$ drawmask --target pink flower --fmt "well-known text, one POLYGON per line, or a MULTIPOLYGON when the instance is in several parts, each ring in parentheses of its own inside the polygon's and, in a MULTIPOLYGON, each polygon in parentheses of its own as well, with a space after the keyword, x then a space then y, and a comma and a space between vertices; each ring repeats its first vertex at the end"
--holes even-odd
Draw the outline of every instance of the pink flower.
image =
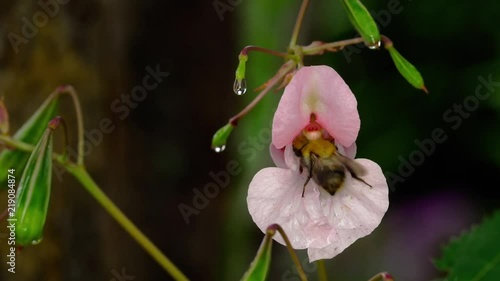
MULTIPOLYGON (((271 153, 277 167, 265 168, 257 173, 250 184, 247 200, 249 211, 255 223, 264 233, 268 226, 274 223, 280 224, 287 234, 294 249, 307 249, 310 261, 334 257, 358 239, 369 234, 378 226, 388 207, 388 185, 380 167, 369 159, 353 159, 356 152, 355 142, 360 126, 356 99, 341 77, 332 68, 325 66, 312 66, 300 68, 286 88, 276 111, 273 122, 271 153), (323 143, 325 148, 335 151, 335 159, 344 159, 348 165, 361 166, 356 178, 346 170, 344 180, 339 189, 331 193, 317 183, 314 177, 306 184, 303 198, 302 193, 309 174, 308 165, 294 152, 294 139, 297 144, 295 148, 303 158, 316 163, 326 149, 318 152, 300 144, 300 140, 310 143, 323 143), (338 154, 346 156, 347 160, 338 154)), ((282 237, 277 235, 274 239, 284 245, 282 237)))

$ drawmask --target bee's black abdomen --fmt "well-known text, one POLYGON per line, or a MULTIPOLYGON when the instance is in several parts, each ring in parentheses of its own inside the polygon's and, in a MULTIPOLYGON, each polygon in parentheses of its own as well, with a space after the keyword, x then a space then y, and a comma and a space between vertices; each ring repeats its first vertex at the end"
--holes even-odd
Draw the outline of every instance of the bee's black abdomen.
POLYGON ((322 171, 316 171, 314 175, 314 179, 318 185, 322 186, 324 189, 332 195, 334 195, 336 191, 338 191, 342 185, 345 179, 345 171, 341 170, 325 169, 320 170, 322 171))

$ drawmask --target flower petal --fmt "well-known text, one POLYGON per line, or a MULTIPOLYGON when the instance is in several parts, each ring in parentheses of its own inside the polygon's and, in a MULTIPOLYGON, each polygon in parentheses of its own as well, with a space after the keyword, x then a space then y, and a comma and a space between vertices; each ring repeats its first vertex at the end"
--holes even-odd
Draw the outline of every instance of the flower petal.
MULTIPOLYGON (((250 184, 247 200, 249 211, 254 221, 260 229, 264 232, 268 226, 274 223, 278 223, 285 231, 294 249, 302 249, 310 247, 323 248, 336 239, 336 235, 327 218, 323 215, 323 211, 319 200, 320 192, 317 188, 306 188, 306 192, 304 197, 302 197, 302 190, 306 177, 291 169, 269 168, 265 168, 257 173, 250 184)), ((284 245, 284 241, 280 235, 277 235, 273 238, 280 243, 284 245)))
POLYGON ((340 253, 358 239, 371 233, 380 223, 382 218, 387 210, 389 205, 388 194, 388 185, 380 167, 373 161, 366 159, 356 159, 357 162, 365 167, 368 173, 362 178, 373 187, 371 188, 358 180, 351 178, 349 174, 346 179, 345 186, 333 196, 328 197, 326 191, 322 191, 320 198, 324 214, 328 219, 332 227, 334 227, 338 237, 336 241, 325 247, 309 247, 308 252, 310 262, 321 259, 326 259, 331 258, 340 253))
POLYGON ((280 149, 276 148, 271 142, 269 150, 271 157, 277 168, 287 168, 284 157, 284 149, 280 149))
POLYGON ((302 67, 295 75, 292 80, 286 88, 282 96, 274 117, 273 122, 272 142, 277 148, 281 148, 292 142, 301 130, 309 123, 311 114, 314 113, 317 119, 316 121, 327 130, 330 135, 336 139, 342 145, 348 147, 356 140, 360 126, 360 121, 355 97, 347 85, 335 70, 327 66, 312 66, 308 67, 302 67))

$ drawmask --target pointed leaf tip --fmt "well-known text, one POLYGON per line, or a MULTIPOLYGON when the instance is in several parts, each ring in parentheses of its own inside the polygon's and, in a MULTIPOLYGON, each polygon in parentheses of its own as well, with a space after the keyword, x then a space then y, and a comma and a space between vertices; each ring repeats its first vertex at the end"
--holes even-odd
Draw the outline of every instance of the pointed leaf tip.
POLYGON ((352 24, 359 33, 364 40, 365 44, 371 49, 378 49, 380 46, 381 37, 376 23, 371 15, 363 4, 358 0, 341 0, 345 9, 352 24))
POLYGON ((394 63, 396 67, 402 76, 413 86, 418 89, 423 90, 426 94, 428 91, 424 84, 423 78, 418 70, 408 61, 391 45, 385 47, 389 52, 394 63))

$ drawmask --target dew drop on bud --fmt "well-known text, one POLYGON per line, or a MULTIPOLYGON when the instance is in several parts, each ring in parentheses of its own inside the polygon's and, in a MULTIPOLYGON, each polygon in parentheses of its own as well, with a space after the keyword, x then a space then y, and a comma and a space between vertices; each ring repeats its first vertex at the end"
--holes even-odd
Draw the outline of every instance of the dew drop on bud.
POLYGON ((234 83, 233 88, 234 93, 238 95, 242 95, 246 93, 247 89, 246 84, 246 80, 244 79, 238 80, 240 79, 235 79, 234 83))
POLYGON ((220 146, 214 147, 214 151, 218 153, 223 152, 225 150, 226 146, 227 145, 224 145, 220 146))
POLYGON ((31 242, 32 245, 36 245, 42 242, 43 238, 41 236, 41 238, 34 240, 31 242))
POLYGON ((372 50, 379 49, 379 48, 381 45, 381 41, 377 41, 375 44, 369 45, 368 44, 368 48, 372 50))

